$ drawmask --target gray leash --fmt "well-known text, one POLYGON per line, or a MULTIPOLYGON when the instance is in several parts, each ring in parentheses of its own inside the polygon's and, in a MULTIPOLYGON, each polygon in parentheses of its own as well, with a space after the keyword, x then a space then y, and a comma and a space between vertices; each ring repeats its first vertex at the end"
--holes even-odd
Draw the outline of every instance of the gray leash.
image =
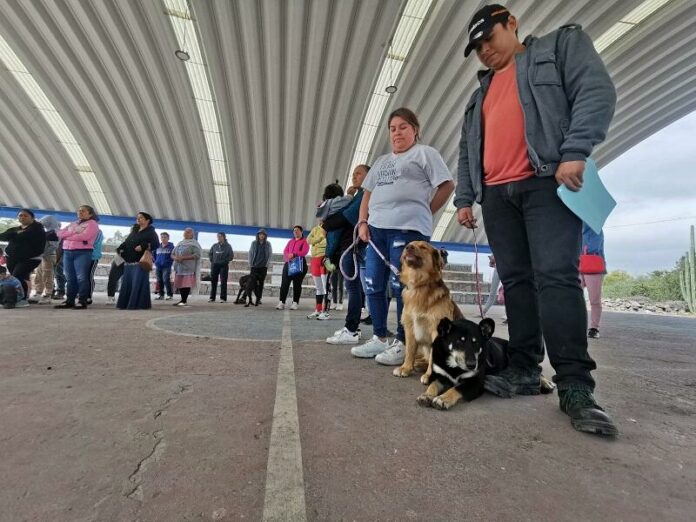
MULTIPOLYGON (((355 280, 358 275, 359 270, 358 266, 356 249, 360 241, 358 234, 359 226, 363 223, 368 223, 364 220, 360 220, 356 225, 353 232, 353 242, 345 251, 341 256, 339 263, 339 267, 345 279, 349 281, 355 280), (352 251, 354 266, 354 274, 351 276, 344 270, 343 263, 344 258, 352 251)), ((368 242, 377 254, 394 275, 398 278, 400 274, 398 268, 391 263, 389 261, 376 246, 370 238, 368 242)))

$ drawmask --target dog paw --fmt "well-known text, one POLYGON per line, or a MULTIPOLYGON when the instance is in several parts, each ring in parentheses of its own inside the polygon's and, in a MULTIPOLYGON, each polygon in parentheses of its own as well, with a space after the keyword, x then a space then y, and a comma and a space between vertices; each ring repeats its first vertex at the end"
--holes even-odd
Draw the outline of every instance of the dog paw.
POLYGON ((401 367, 395 368, 393 371, 393 375, 399 377, 407 377, 411 375, 413 371, 412 369, 406 368, 402 366, 401 367))
POLYGON ((435 397, 432 401, 431 406, 436 409, 444 411, 449 410, 451 407, 453 405, 444 400, 440 397, 435 397))
POLYGON ((424 393, 417 397, 417 402, 420 406, 425 407, 431 407, 432 405, 433 398, 428 395, 424 393))
POLYGON ((420 382, 424 385, 429 385, 431 382, 431 375, 427 374, 423 374, 420 378, 420 382))

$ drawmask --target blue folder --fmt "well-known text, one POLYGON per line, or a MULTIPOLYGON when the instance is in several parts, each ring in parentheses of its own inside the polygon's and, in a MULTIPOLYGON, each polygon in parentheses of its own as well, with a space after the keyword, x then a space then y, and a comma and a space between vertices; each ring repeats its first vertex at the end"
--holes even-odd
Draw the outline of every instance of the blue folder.
POLYGON ((596 164, 593 159, 587 158, 583 179, 583 185, 580 191, 576 192, 571 191, 564 185, 560 185, 557 190, 558 195, 565 205, 592 229, 595 233, 600 234, 606 220, 616 205, 616 202, 601 181, 596 164))

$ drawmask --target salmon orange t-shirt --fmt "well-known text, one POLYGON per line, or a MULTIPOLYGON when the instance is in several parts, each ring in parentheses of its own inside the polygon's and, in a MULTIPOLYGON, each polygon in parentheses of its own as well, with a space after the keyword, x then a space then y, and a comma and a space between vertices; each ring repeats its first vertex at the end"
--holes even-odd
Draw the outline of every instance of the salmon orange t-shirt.
POLYGON ((519 98, 516 74, 516 66, 514 60, 510 67, 494 74, 484 100, 482 109, 484 142, 483 158, 484 180, 485 185, 497 185, 532 177, 534 172, 529 160, 527 145, 525 137, 524 116, 519 98))

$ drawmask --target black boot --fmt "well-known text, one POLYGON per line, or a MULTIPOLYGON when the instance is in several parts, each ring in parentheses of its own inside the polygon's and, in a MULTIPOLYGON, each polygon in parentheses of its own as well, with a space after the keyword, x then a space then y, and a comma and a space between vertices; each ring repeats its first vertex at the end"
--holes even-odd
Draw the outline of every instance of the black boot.
POLYGON ((541 392, 540 381, 541 369, 538 367, 530 369, 511 366, 495 375, 486 375, 484 382, 484 389, 489 392, 504 398, 510 398, 515 395, 539 395, 541 392))
POLYGON ((567 390, 559 390, 560 409, 570 417, 572 426, 579 431, 613 437, 618 436, 618 430, 610 417, 596 402, 592 394, 589 390, 579 389, 571 389, 567 390))

